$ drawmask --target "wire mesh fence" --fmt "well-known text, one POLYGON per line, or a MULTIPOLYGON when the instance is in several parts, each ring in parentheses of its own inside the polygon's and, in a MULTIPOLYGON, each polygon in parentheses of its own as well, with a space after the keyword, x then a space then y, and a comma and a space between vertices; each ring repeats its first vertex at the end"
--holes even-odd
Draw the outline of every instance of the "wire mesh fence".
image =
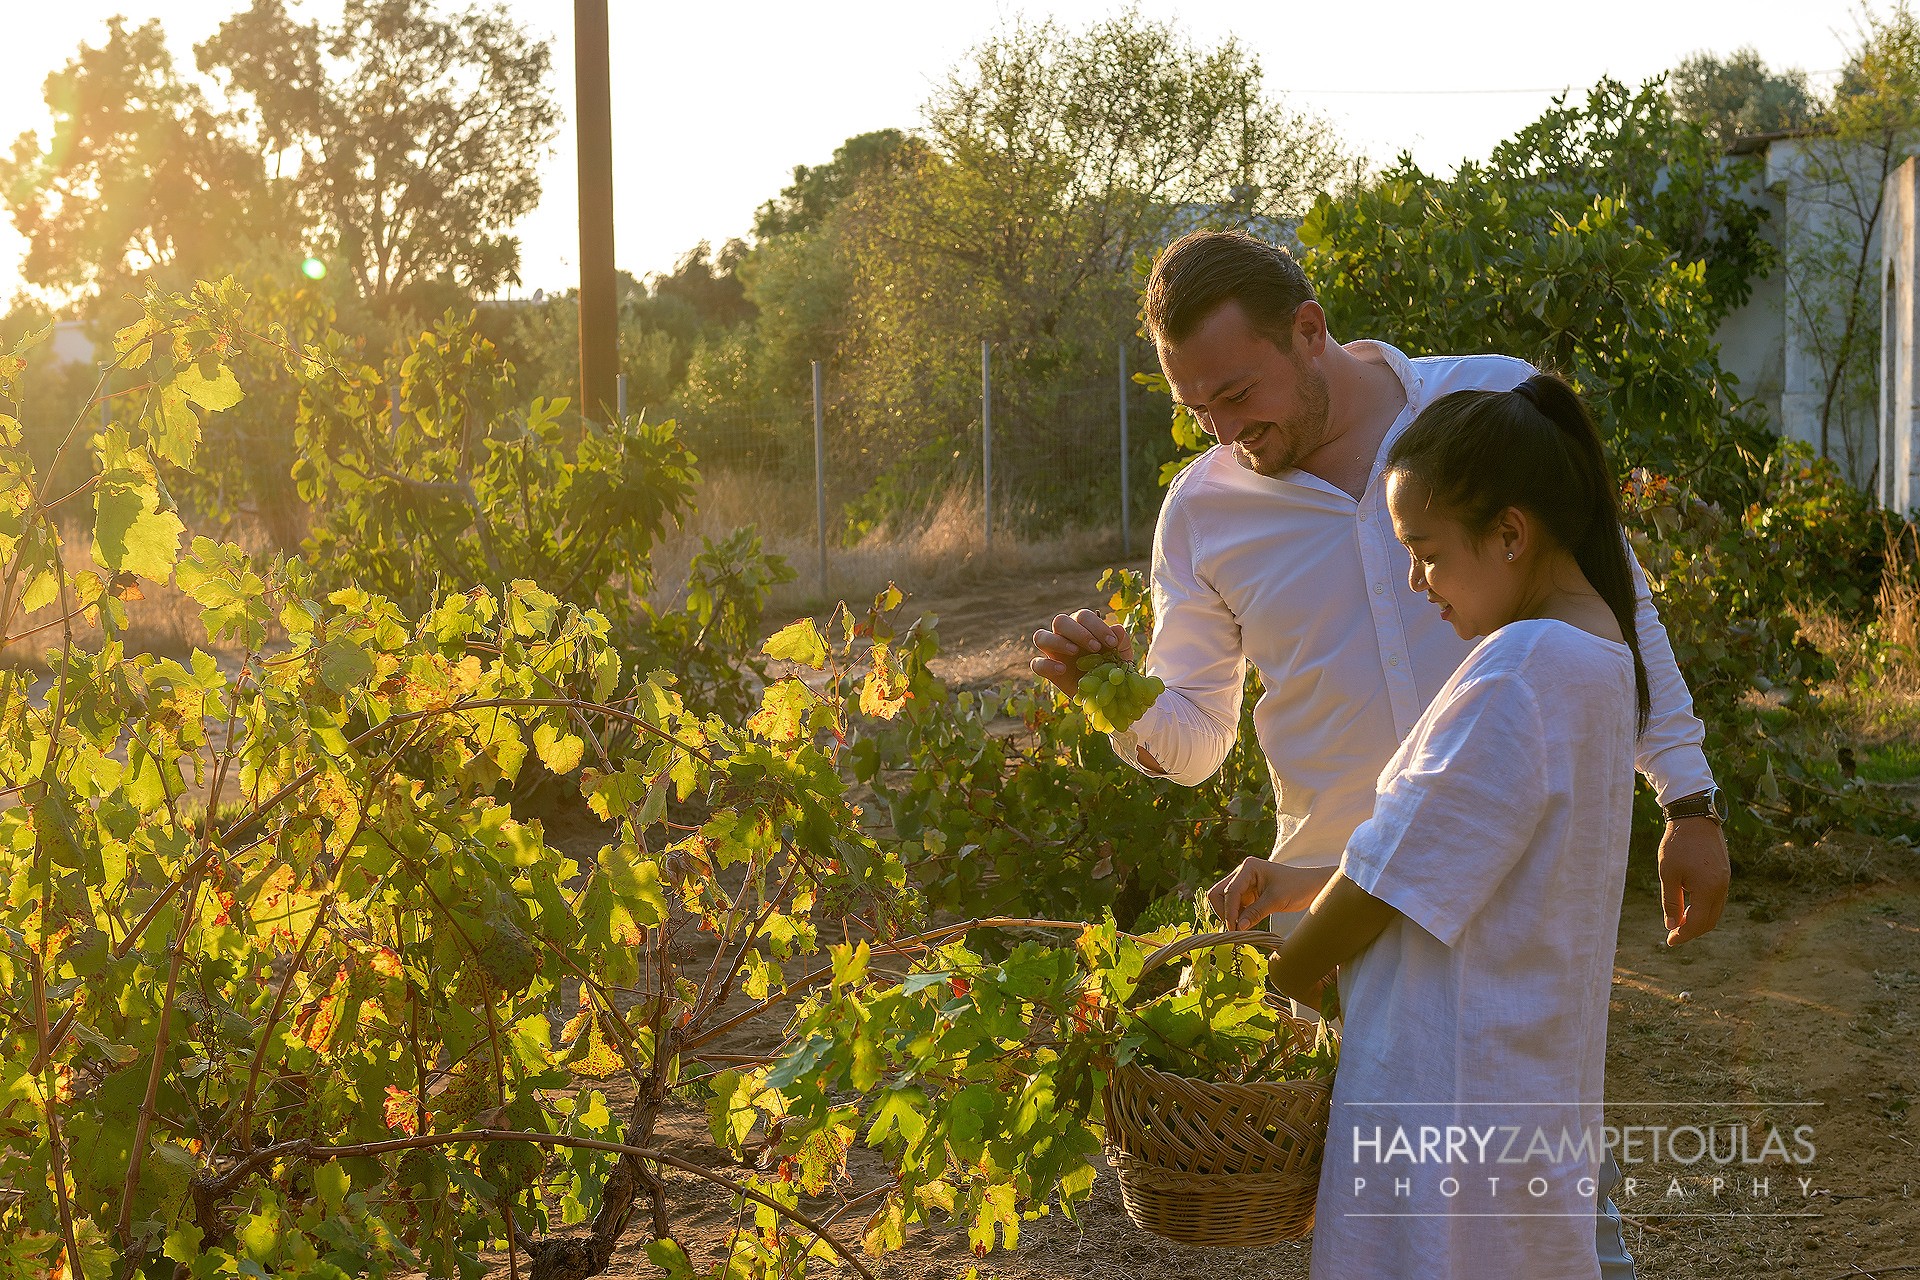
MULTIPOLYGON (((785 494, 784 510, 811 514, 818 467, 831 513, 879 494, 936 496, 968 487, 980 497, 984 521, 1003 536, 1044 535, 1068 528, 1115 533, 1137 554, 1148 545, 1162 492, 1159 471, 1175 452, 1168 430, 1168 400, 1131 380, 1132 371, 1153 367, 1148 349, 1116 342, 1103 363, 1041 380, 973 352, 967 380, 975 385, 970 404, 919 407, 918 449, 864 440, 858 400, 828 382, 820 404, 823 429, 817 448, 811 397, 697 405, 667 403, 642 409, 649 419, 674 418, 706 474, 755 480, 785 494)), ((964 353, 943 353, 956 364, 964 353)))

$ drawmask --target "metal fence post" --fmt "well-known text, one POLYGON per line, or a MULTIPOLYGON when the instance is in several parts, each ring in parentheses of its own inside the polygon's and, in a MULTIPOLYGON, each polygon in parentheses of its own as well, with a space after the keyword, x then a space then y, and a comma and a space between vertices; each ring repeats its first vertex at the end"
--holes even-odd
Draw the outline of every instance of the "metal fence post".
POLYGON ((983 508, 984 552, 991 553, 992 532, 991 404, 990 341, 983 339, 981 345, 983 452, 983 508))
POLYGON ((618 375, 616 385, 616 398, 617 404, 616 411, 618 418, 624 421, 628 413, 628 375, 623 373, 618 375))
POLYGON ((1131 558, 1129 470, 1128 375, 1127 369, 1126 344, 1123 338, 1118 347, 1119 388, 1120 514, 1123 558, 1131 558))
POLYGON ((825 469, 823 382, 821 362, 812 361, 812 378, 816 487, 817 523, 819 554, 819 587, 823 606, 828 594, 828 562, 825 469))

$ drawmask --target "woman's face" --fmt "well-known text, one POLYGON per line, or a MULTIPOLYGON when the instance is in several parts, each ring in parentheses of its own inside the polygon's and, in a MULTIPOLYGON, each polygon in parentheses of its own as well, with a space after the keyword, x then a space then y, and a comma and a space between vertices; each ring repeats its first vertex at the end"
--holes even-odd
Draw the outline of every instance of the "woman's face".
POLYGON ((1410 587, 1441 607, 1441 615, 1461 637, 1469 639, 1488 634, 1519 616, 1523 586, 1522 575, 1508 559, 1499 532, 1475 541, 1463 526, 1433 507, 1428 487, 1396 470, 1387 477, 1387 500, 1395 534, 1411 553, 1410 587))

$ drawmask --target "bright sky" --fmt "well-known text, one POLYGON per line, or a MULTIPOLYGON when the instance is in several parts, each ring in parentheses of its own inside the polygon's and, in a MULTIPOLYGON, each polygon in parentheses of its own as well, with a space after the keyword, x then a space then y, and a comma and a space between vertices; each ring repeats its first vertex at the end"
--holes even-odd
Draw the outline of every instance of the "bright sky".
MULTIPOLYGON (((836 0, 804 6, 781 0, 667 4, 611 0, 618 262, 638 274, 663 270, 701 238, 717 242, 749 230, 754 209, 785 185, 795 164, 822 162, 849 135, 886 126, 911 127, 929 91, 970 47, 1017 13, 1079 26, 1120 8, 1119 0, 1034 0, 1024 5, 958 0, 936 5, 883 0, 836 0)), ((1610 75, 1633 83, 1658 73, 1691 52, 1753 45, 1770 65, 1826 72, 1838 67, 1859 26, 1852 0, 1755 6, 1750 0, 1615 0, 1605 5, 1544 5, 1535 0, 1478 0, 1470 5, 1417 0, 1374 0, 1369 4, 1274 5, 1253 0, 1138 0, 1150 16, 1175 16, 1202 42, 1234 34, 1261 57, 1269 87, 1330 117, 1352 144, 1382 163, 1403 149, 1437 170, 1479 155, 1545 109, 1554 91, 1610 75)), ((182 61, 242 0, 63 0, 16 10, 7 25, 9 75, 0 79, 0 146, 46 121, 41 81, 83 42, 98 43, 109 15, 161 19, 182 61)), ((564 130, 546 166, 543 203, 521 226, 524 288, 565 288, 575 282, 574 155, 564 130)), ((556 89, 570 111, 573 93, 571 7, 560 0, 505 0, 520 22, 555 39, 556 89)), ((0 224, 0 305, 17 290, 23 242, 8 223, 0 224)), ((339 0, 306 0, 300 11, 322 17, 339 0)))

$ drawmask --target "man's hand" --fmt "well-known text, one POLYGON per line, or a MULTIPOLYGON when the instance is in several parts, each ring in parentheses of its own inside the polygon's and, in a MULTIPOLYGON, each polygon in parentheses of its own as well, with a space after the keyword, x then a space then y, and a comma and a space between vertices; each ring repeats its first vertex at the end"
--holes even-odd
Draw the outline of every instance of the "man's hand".
POLYGON ((1308 908, 1335 873, 1334 867, 1304 868, 1275 863, 1263 858, 1248 857, 1231 873, 1215 884, 1208 892, 1208 902, 1229 930, 1250 930, 1275 912, 1303 911, 1308 908))
POLYGON ((1052 683, 1069 697, 1075 696, 1082 673, 1073 665, 1080 656, 1102 652, 1122 663, 1132 662, 1134 652, 1131 640, 1124 629, 1112 626, 1092 610, 1084 609, 1075 613, 1056 615, 1049 628, 1037 631, 1032 639, 1040 655, 1031 660, 1030 667, 1035 674, 1052 683))
POLYGON ((1668 823, 1659 847, 1658 867, 1665 924, 1668 930, 1667 944, 1674 947, 1705 934, 1715 927, 1725 906, 1730 880, 1730 865, 1721 824, 1708 817, 1684 817, 1668 823))

